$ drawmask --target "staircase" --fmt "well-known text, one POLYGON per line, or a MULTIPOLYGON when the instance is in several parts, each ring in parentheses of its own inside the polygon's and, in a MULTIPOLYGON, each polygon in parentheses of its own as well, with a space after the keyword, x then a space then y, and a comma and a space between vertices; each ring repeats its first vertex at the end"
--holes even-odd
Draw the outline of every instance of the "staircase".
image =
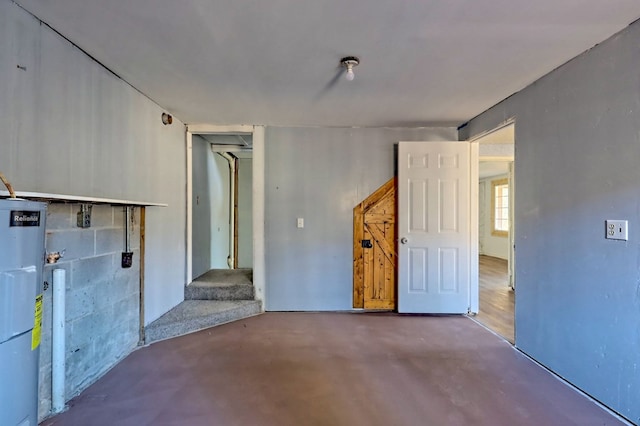
POLYGON ((251 269, 243 269, 227 270, 212 270, 204 274, 185 287, 185 300, 174 308, 145 328, 145 343, 147 344, 237 320, 256 315, 262 312, 261 302, 254 299, 254 290, 251 269))

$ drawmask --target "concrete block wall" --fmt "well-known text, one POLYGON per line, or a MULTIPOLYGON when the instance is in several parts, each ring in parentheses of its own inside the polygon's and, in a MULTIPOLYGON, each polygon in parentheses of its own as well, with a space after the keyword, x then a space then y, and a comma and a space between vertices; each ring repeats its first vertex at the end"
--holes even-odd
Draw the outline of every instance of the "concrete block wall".
POLYGON ((81 229, 76 226, 76 214, 80 208, 79 204, 52 203, 48 206, 46 240, 46 252, 66 251, 58 263, 45 265, 43 279, 50 285, 44 292, 44 306, 42 336, 40 351, 39 420, 51 415, 51 381, 52 367, 51 350, 53 269, 62 269, 66 270, 66 329, 66 379, 65 400, 71 399, 94 382, 136 347, 139 339, 140 257, 140 208, 134 208, 132 212, 130 242, 134 254, 132 268, 121 268, 121 254, 124 250, 125 239, 124 228, 124 206, 94 205, 92 209, 92 223, 90 228, 81 229))

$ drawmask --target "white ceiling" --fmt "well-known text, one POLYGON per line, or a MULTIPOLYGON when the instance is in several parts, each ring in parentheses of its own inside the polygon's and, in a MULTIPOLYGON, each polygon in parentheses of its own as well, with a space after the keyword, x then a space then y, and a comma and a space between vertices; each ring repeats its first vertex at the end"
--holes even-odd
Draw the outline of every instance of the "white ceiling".
POLYGON ((16 1, 185 123, 290 125, 301 126, 409 126, 458 125, 463 123, 577 55, 614 34, 640 17, 640 0, 337 0, 303 1, 298 0, 240 1, 205 0, 18 0, 16 1), (338 76, 341 56, 357 55, 362 59, 352 83, 338 76))

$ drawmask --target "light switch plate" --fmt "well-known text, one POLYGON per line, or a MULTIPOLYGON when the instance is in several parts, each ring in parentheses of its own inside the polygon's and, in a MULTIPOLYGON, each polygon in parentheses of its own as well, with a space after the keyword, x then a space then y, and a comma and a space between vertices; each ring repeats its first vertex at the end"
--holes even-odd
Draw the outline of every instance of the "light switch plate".
POLYGON ((605 238, 610 239, 628 241, 628 220, 606 220, 605 223, 606 233, 605 238))
POLYGON ((297 228, 304 228, 304 218, 297 218, 297 228))

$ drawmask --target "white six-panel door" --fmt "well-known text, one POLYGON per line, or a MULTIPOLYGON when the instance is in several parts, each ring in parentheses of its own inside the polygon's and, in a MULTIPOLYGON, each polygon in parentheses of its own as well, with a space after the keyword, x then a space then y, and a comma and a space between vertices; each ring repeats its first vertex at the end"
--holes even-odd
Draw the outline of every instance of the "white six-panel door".
POLYGON ((470 269, 471 245, 470 156, 470 144, 466 142, 400 142, 398 152, 398 311, 402 313, 467 313, 470 307, 471 292, 478 290, 471 288, 470 269))

